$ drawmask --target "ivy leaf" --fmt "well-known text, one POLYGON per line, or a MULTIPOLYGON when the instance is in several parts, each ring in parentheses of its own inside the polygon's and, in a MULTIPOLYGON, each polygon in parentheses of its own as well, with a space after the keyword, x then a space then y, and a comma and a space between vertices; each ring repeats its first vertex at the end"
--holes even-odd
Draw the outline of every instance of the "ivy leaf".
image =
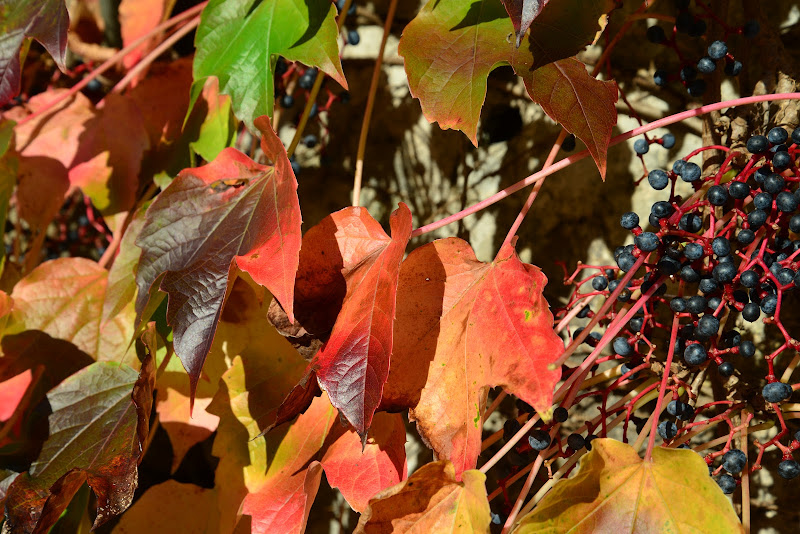
POLYGON ((0 41, 0 106, 5 104, 20 92, 20 49, 26 36, 33 38, 43 45, 61 70, 65 70, 65 58, 69 17, 64 0, 27 0, 23 1, 5 0, 0 3, 0 9, 3 15, 0 19, 0 33, 3 37, 0 41))
POLYGON ((60 258, 42 264, 17 283, 11 295, 14 305, 9 332, 19 332, 25 330, 40 330, 54 337, 72 342, 80 349, 100 361, 121 361, 127 353, 133 333, 134 311, 130 300, 116 314, 103 318, 103 308, 108 282, 108 272, 93 261, 82 258, 60 258))
POLYGON ((139 322, 148 303, 151 287, 163 275, 159 288, 168 294, 167 319, 173 330, 175 352, 189 374, 192 398, 205 360, 211 346, 234 264, 251 275, 256 282, 267 287, 278 300, 288 306, 289 316, 293 318, 292 308, 294 279, 299 257, 301 217, 297 195, 297 183, 282 144, 271 129, 268 119, 259 118, 255 124, 262 129, 262 149, 274 166, 267 166, 256 163, 236 149, 226 148, 211 164, 182 171, 148 208, 144 227, 136 243, 142 250, 137 276, 138 293, 136 307, 139 322))
POLYGON ((160 424, 168 434, 173 454, 171 469, 171 473, 175 473, 190 448, 210 437, 217 428, 219 421, 219 417, 207 412, 206 408, 211 403, 211 398, 196 398, 192 410, 189 396, 176 389, 163 387, 158 389, 156 409, 160 424))
POLYGON ((552 371, 549 367, 563 351, 563 343, 553 330, 553 317, 542 293, 547 280, 539 268, 520 262, 511 245, 504 246, 493 263, 478 262, 469 244, 457 237, 439 240, 414 250, 401 265, 397 295, 398 308, 395 323, 395 341, 389 379, 384 390, 382 409, 399 410, 407 407, 422 436, 440 458, 453 461, 457 473, 474 468, 481 449, 482 416, 489 387, 501 386, 543 413, 550 411, 554 388, 561 375, 560 367, 552 371))
POLYGON ((419 532, 488 533, 491 520, 490 509, 485 487, 485 475, 479 471, 473 470, 462 473, 462 481, 456 481, 454 465, 444 460, 425 464, 406 480, 377 494, 369 503, 369 507, 361 516, 354 534, 419 532))
POLYGON ((274 72, 272 63, 277 56, 318 68, 347 88, 339 57, 335 7, 329 0, 273 0, 266 2, 251 0, 212 0, 205 8, 195 37, 196 50, 194 65, 195 85, 192 92, 195 98, 208 76, 217 76, 220 93, 230 95, 235 113, 252 131, 255 118, 262 115, 272 116, 274 104, 274 72))
POLYGON ((323 331, 331 317, 336 317, 328 340, 309 365, 307 375, 284 402, 276 424, 289 420, 302 411, 319 391, 315 382, 329 395, 331 402, 354 427, 364 437, 382 397, 382 391, 388 375, 393 339, 393 325, 399 267, 411 233, 412 217, 407 205, 401 203, 390 219, 392 237, 387 236, 379 224, 362 208, 346 208, 327 217, 303 239, 304 261, 298 273, 298 296, 307 299, 298 303, 298 309, 312 310, 304 319, 323 331))
MULTIPOLYGON (((528 80, 541 67, 573 55, 593 41, 597 32, 599 18, 613 7, 613 2, 584 0, 548 4, 530 25, 530 31, 519 49, 508 39, 513 35, 515 27, 502 5, 495 0, 478 0, 471 2, 456 0, 430 0, 405 29, 400 41, 399 52, 403 57, 412 95, 420 100, 423 113, 430 122, 438 122, 441 128, 462 130, 476 146, 478 121, 485 98, 489 72, 502 65, 511 65, 517 74, 528 80)), ((568 91, 550 81, 549 87, 556 93, 543 95, 548 85, 537 85, 534 100, 541 103, 551 99, 571 98, 568 91)), ((573 121, 571 107, 564 108, 550 105, 548 113, 557 122, 573 121)), ((603 173, 607 143, 592 153, 603 173)), ((573 125, 576 135, 589 146, 597 142, 573 125)), ((603 120, 602 125, 610 130, 617 116, 614 110, 614 121, 603 120)), ((604 117, 609 103, 604 100, 602 108, 604 117)), ((616 98, 615 92, 610 101, 612 108, 616 98)), ((600 94, 605 98, 606 90, 600 94)))
POLYGON ((521 74, 527 90, 532 100, 540 104, 547 115, 559 123, 569 132, 574 134, 584 142, 595 161, 602 177, 605 178, 607 165, 607 150, 610 142, 612 129, 618 120, 615 104, 618 98, 618 90, 615 82, 598 80, 590 75, 582 63, 572 58, 567 58, 526 73, 526 66, 521 64, 515 66, 521 74))
POLYGON ((519 534, 544 532, 577 534, 609 531, 630 532, 701 532, 709 534, 743 532, 743 528, 729 500, 708 473, 708 467, 702 457, 693 451, 654 447, 651 461, 643 461, 631 446, 612 439, 599 439, 592 442, 592 451, 582 458, 578 473, 570 479, 559 481, 530 514, 521 519, 514 533, 519 534))
MULTIPOLYGON (((166 19, 174 7, 176 0, 121 0, 118 7, 119 19, 119 27, 123 46, 127 46, 132 42, 146 34, 166 19)), ((128 69, 135 65, 144 55, 159 42, 155 35, 154 38, 138 46, 123 58, 123 65, 128 69)))
POLYGON ((13 415, 26 393, 33 379, 32 372, 28 369, 17 375, 0 382, 0 422, 7 421, 13 415))
POLYGON ((219 94, 218 81, 214 78, 210 78, 203 88, 203 98, 207 103, 208 109, 204 120, 200 127, 197 139, 191 143, 191 148, 207 161, 212 161, 223 149, 232 145, 236 138, 238 122, 231 111, 231 99, 226 95, 219 94))
POLYGON ((8 489, 6 505, 6 528, 19 533, 45 532, 55 523, 84 481, 91 487, 97 498, 97 514, 94 524, 95 529, 130 506, 137 484, 137 467, 147 433, 153 393, 154 371, 152 357, 148 355, 142 365, 141 373, 121 364, 106 362, 95 363, 68 378, 47 394, 52 413, 49 417, 49 435, 36 462, 32 464, 28 472, 17 477, 8 489))
POLYGON ((511 19, 513 24, 516 36, 516 47, 520 47, 522 37, 528 29, 533 21, 541 12, 544 6, 546 6, 549 0, 502 0, 507 12, 511 19))

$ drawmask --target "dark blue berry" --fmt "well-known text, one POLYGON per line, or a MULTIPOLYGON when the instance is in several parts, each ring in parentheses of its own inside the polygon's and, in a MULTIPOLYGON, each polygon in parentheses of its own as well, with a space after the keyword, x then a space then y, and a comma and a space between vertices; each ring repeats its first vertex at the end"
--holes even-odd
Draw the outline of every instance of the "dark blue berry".
POLYGON ((776 207, 781 211, 785 213, 789 213, 793 212, 797 209, 798 205, 798 201, 793 194, 785 191, 783 191, 777 194, 776 201, 776 207))
POLYGON ((573 451, 577 451, 585 447, 585 441, 583 437, 578 434, 574 433, 567 436, 567 444, 573 451))
POLYGON ((729 184, 728 190, 731 197, 738 200, 746 198, 750 193, 750 189, 749 185, 744 182, 734 181, 729 184))
POLYGON ((636 245, 641 251, 646 252, 650 252, 654 251, 659 248, 660 241, 658 237, 655 233, 649 232, 643 232, 635 237, 634 241, 636 245))
POLYGON ((739 354, 745 357, 751 357, 755 355, 755 344, 749 340, 745 340, 740 343, 739 348, 739 354))
POLYGON ((665 256, 660 259, 657 264, 657 267, 661 274, 668 276, 670 276, 679 272, 681 268, 681 264, 678 260, 665 256))
POLYGON ((771 194, 766 192, 760 192, 754 197, 753 202, 754 208, 769 211, 772 209, 773 198, 771 194))
POLYGON ((732 363, 728 362, 722 362, 718 367, 718 371, 721 376, 726 377, 731 377, 734 373, 735 369, 732 363))
POLYGON ((773 315, 777 309, 778 300, 777 295, 767 295, 761 302, 761 308, 763 312, 767 315, 773 315))
POLYGON ((672 214, 674 210, 672 206, 669 202, 663 201, 658 201, 652 205, 651 209, 651 213, 660 219, 665 218, 672 214))
POLYGON ((620 223, 621 226, 626 229, 631 230, 635 228, 639 225, 639 219, 638 215, 634 212, 626 212, 621 216, 620 223))
POLYGON ((294 104, 294 97, 290 94, 284 94, 281 98, 280 103, 281 107, 285 108, 286 109, 291 108, 294 104))
POLYGON ((636 262, 636 258, 632 254, 628 252, 623 252, 617 260, 617 264, 622 271, 627 272, 633 268, 636 262))
POLYGON ((561 145, 561 149, 567 152, 570 152, 575 149, 576 145, 576 139, 574 134, 568 134, 565 138, 561 145))
POLYGON ((751 270, 747 270, 742 273, 740 277, 740 281, 743 286, 748 288, 752 288, 757 286, 760 280, 759 275, 755 271, 751 270))
POLYGON ((701 258, 705 255, 703 246, 697 243, 687 243, 684 248, 684 254, 686 258, 693 261, 701 258))
POLYGON ((800 233, 800 214, 793 215, 789 222, 789 229, 794 233, 800 233))
POLYGON ((792 159, 791 155, 787 152, 776 152, 772 158, 772 165, 775 170, 781 171, 786 169, 790 167, 792 163, 792 159))
POLYGON ((666 188, 669 184, 669 180, 668 176, 664 171, 660 170, 652 170, 648 175, 648 181, 651 187, 657 190, 662 190, 666 188))
POLYGON ((550 435, 546 431, 539 429, 534 429, 529 436, 528 439, 529 444, 533 450, 537 451, 541 451, 545 450, 549 447, 551 440, 550 435))
POLYGON ((646 154, 649 150, 649 143, 644 139, 639 139, 634 142, 634 150, 638 155, 642 155, 646 154))
POLYGON ((788 480, 793 479, 800 476, 800 464, 796 461, 792 459, 781 461, 781 463, 778 466, 778 474, 783 478, 788 480))
POLYGON ((691 313, 697 315, 704 312, 708 306, 708 302, 706 298, 702 296, 698 295, 694 295, 687 299, 687 310, 691 313))
POLYGON ((703 57, 698 61, 697 66, 697 70, 701 73, 706 74, 710 74, 716 69, 716 65, 715 61, 708 57, 703 57))
POLYGON ((707 353, 704 347, 698 343, 692 343, 687 346, 684 352, 684 359, 687 364, 695 366, 704 363, 707 359, 707 353))
POLYGON ((358 30, 349 30, 347 34, 347 40, 350 45, 358 45, 360 41, 360 37, 358 32, 356 31, 358 30))
POLYGON ((780 127, 773 127, 767 134, 767 138, 769 142, 773 145, 779 145, 787 142, 789 137, 788 133, 784 128, 780 127))
POLYGON ((711 59, 716 60, 721 59, 726 56, 728 52, 728 48, 726 43, 718 40, 711 43, 708 48, 708 54, 711 59))
POLYGON ((730 494, 734 492, 736 488, 736 482, 734 478, 727 474, 723 474, 718 476, 716 481, 720 488, 724 494, 730 494))
POLYGON ((568 418, 568 410, 560 406, 554 409, 553 415, 553 419, 557 422, 561 423, 565 422, 568 418))
POLYGON ((670 133, 666 133, 662 138, 662 146, 666 149, 670 149, 674 147, 675 145, 676 140, 674 135, 670 133))
POLYGON ((309 148, 313 148, 317 145, 318 141, 317 137, 316 136, 312 134, 307 134, 309 135, 304 136, 302 141, 305 146, 309 148))
POLYGON ((762 135, 756 135, 749 138, 746 144, 746 147, 748 151, 754 154, 760 153, 765 151, 769 148, 769 144, 767 138, 762 135))
POLYGON ((781 285, 784 286, 788 285, 792 283, 796 274, 795 271, 790 268, 783 268, 776 274, 776 278, 781 285))
POLYGON ((679 222, 679 227, 683 230, 688 232, 695 233, 699 232, 702 228, 702 218, 698 215, 694 213, 685 213, 681 218, 679 222))
POLYGON ((707 295, 708 294, 716 292, 719 288, 717 282, 711 277, 705 277, 701 279, 698 287, 700 291, 707 295))
POLYGON ((793 392, 792 388, 789 384, 781 382, 773 382, 773 383, 766 384, 762 390, 762 395, 767 402, 772 403, 777 403, 782 402, 790 398, 793 392))
POLYGON ((722 186, 718 185, 714 185, 709 188, 707 194, 707 198, 712 205, 717 206, 722 206, 727 202, 728 198, 728 191, 722 186))
POLYGON ((741 72, 743 68, 743 64, 737 60, 727 61, 724 70, 725 74, 729 76, 738 76, 741 72))
POLYGON ((753 302, 750 302, 743 307, 742 314, 743 319, 749 322, 755 322, 760 316, 761 311, 759 305, 753 302))
POLYGON ((680 420, 687 420, 694 416, 694 409, 690 405, 679 400, 673 400, 668 403, 667 408, 667 412, 671 415, 675 417, 680 420))
POLYGON ((711 314, 706 314, 699 319, 696 331, 699 335, 710 337, 716 335, 720 326, 720 320, 711 314))
POLYGON ((313 68, 310 68, 303 73, 298 80, 298 84, 302 89, 309 90, 312 88, 317 75, 317 70, 313 68))
POLYGON ((705 80, 701 79, 696 79, 689 82, 687 89, 688 94, 693 97, 698 97, 702 96, 705 92, 707 88, 707 84, 705 80))
POLYGON ((660 422, 657 428, 660 437, 665 440, 670 440, 674 438, 677 434, 678 429, 675 423, 666 419, 665 421, 660 422))
POLYGON ((738 243, 745 245, 751 244, 755 239, 755 234, 752 230, 748 229, 742 229, 737 235, 737 239, 738 243))
POLYGON ((662 87, 666 86, 668 82, 668 75, 666 71, 659 69, 654 72, 653 78, 654 82, 657 86, 662 87))
POLYGON ((621 356, 630 356, 633 352, 633 348, 625 337, 618 337, 613 340, 612 348, 615 352, 621 356))
POLYGON ((680 272, 680 276, 682 280, 688 283, 697 283, 701 278, 700 274, 690 265, 686 264, 681 267, 680 272))
POLYGON ((726 237, 718 236, 712 240, 712 249, 714 253, 718 256, 728 256, 731 252, 731 248, 729 240, 726 237))
POLYGON ((676 313, 683 313, 686 309, 686 301, 680 297, 676 297, 671 300, 669 305, 671 310, 676 313))
POLYGON ((602 276, 597 276, 592 279, 591 285, 596 291, 600 291, 605 290, 608 286, 608 281, 606 277, 602 276))
POLYGON ((749 213, 747 218, 749 225, 753 228, 758 228, 762 226, 766 221, 768 217, 767 213, 763 210, 755 209, 749 213))

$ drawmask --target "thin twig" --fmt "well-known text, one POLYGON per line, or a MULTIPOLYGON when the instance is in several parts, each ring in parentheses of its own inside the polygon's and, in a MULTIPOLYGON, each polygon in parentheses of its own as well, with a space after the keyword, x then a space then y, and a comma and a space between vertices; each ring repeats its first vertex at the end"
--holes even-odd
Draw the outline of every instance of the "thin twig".
POLYGON ((352 206, 359 206, 359 200, 362 181, 363 169, 363 164, 369 127, 378 85, 380 78, 381 69, 385 48, 391 29, 397 5, 397 0, 391 0, 386 18, 384 23, 383 34, 377 58, 375 62, 360 134, 355 167, 355 171, 352 201, 352 206))

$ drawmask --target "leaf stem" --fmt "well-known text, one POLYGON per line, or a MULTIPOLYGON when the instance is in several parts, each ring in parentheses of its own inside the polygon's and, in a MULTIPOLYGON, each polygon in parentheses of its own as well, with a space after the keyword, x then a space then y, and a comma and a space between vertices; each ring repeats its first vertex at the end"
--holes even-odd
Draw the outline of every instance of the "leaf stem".
POLYGON ((363 170, 363 164, 369 127, 377 91, 386 43, 391 29, 397 5, 397 0, 391 0, 384 24, 383 35, 374 67, 361 129, 356 159, 352 201, 352 205, 355 207, 359 206, 360 194, 363 170))
POLYGON ((57 98, 35 112, 22 119, 18 122, 18 126, 28 122, 46 113, 84 88, 94 79, 112 67, 125 56, 144 42, 160 32, 193 16, 202 11, 207 2, 203 2, 181 13, 157 26, 145 34, 133 41, 95 69, 89 73, 79 82, 57 98))
MULTIPOLYGON (((416 229, 410 234, 414 238, 460 220, 498 202, 516 192, 542 180, 548 176, 576 162, 584 159, 590 155, 587 149, 563 159, 549 167, 541 170, 485 199, 457 213, 416 229)), ((619 144, 631 138, 656 129, 661 128, 680 122, 684 120, 727 108, 768 101, 800 99, 800 93, 794 92, 750 96, 711 104, 682 112, 663 118, 621 134, 611 139, 609 147, 619 144)))
MULTIPOLYGON (((671 365, 674 357, 677 335, 680 323, 679 315, 675 314, 673 318, 672 330, 671 331, 667 357, 659 390, 658 399, 653 414, 661 414, 667 384, 671 371, 671 365)), ((653 418, 648 444, 644 459, 648 462, 651 458, 657 432, 656 428, 658 424, 659 415, 655 415, 653 418)))

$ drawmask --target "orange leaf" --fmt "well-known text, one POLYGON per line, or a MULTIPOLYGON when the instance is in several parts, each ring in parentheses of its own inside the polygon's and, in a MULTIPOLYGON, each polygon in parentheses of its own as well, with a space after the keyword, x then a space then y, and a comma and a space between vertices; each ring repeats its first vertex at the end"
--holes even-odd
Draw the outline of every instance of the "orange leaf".
POLYGON ((3 382, 0 382, 0 421, 6 421, 13 415, 24 396, 33 378, 32 371, 29 369, 3 382))
POLYGON ((378 494, 369 502, 369 506, 360 519, 354 534, 415 533, 464 533, 489 532, 489 525, 491 521, 490 510, 485 487, 485 474, 472 470, 462 473, 462 482, 456 481, 454 465, 445 460, 424 465, 405 481, 378 494))
POLYGON ((401 267, 397 298, 398 306, 395 324, 395 342, 389 380, 384 391, 383 409, 411 408, 410 417, 416 420, 420 433, 440 458, 452 460, 458 474, 475 466, 481 445, 482 416, 489 387, 502 386, 543 413, 550 410, 554 387, 560 377, 560 368, 552 370, 548 368, 563 350, 563 344, 552 328, 553 317, 541 293, 547 281, 539 268, 521 262, 510 245, 503 248, 493 263, 479 263, 468 243, 456 237, 436 241, 412 251, 401 267))
POLYGON ((159 415, 159 421, 161 425, 168 434, 173 451, 173 458, 171 472, 174 473, 190 448, 208 438, 217 428, 220 417, 207 413, 206 408, 211 403, 211 398, 195 398, 194 409, 190 411, 190 397, 172 388, 159 388, 158 393, 156 410, 159 415))
POLYGON ((218 531, 216 524, 219 512, 216 506, 214 491, 191 484, 180 483, 173 479, 148 488, 122 517, 112 534, 140 534, 146 532, 179 532, 183 534, 204 534, 218 531))
MULTIPOLYGON (((171 12, 176 0, 121 0, 118 6, 120 30, 124 47, 149 32, 165 19, 167 15, 171 12)), ((149 49, 153 48, 153 42, 158 42, 154 35, 154 39, 140 45, 124 57, 123 61, 124 67, 129 68, 136 64, 149 49)))
POLYGON ((530 514, 521 519, 514 533, 519 534, 546 532, 575 534, 605 532, 700 532, 708 534, 727 534, 744 531, 731 504, 708 473, 708 467, 702 457, 693 451, 655 447, 651 461, 643 461, 631 446, 612 439, 598 439, 592 442, 592 451, 582 458, 578 473, 570 479, 559 481, 530 514))

